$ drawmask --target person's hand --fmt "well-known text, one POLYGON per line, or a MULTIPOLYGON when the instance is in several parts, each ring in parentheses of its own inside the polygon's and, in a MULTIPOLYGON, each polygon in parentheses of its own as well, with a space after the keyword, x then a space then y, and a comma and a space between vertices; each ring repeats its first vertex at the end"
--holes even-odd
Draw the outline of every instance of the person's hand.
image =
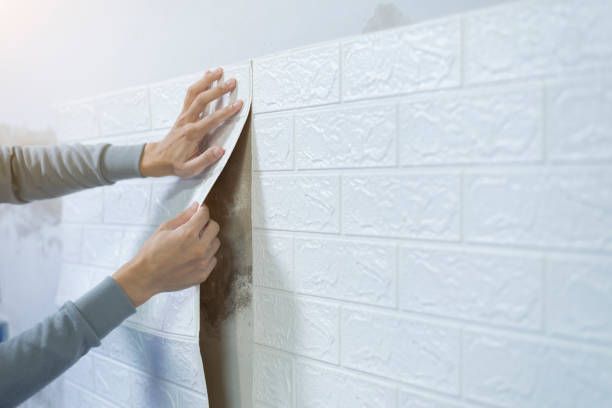
POLYGON ((198 284, 206 280, 216 265, 217 260, 215 255, 221 245, 217 236, 219 229, 218 223, 210 219, 208 208, 194 203, 175 218, 161 225, 149 239, 145 242, 137 255, 130 261, 113 274, 113 278, 122 288, 136 307, 146 302, 149 298, 158 293, 179 290, 198 284))
POLYGON ((206 116, 200 116, 211 102, 234 90, 237 84, 235 79, 230 79, 214 87, 210 87, 214 82, 221 79, 223 71, 220 67, 213 71, 209 71, 198 81, 189 87, 182 110, 173 127, 165 138, 157 143, 146 143, 140 165, 141 174, 146 177, 156 177, 174 175, 185 178, 196 176, 219 159, 225 153, 221 146, 211 146, 204 150, 206 136, 229 118, 239 112, 244 102, 239 100, 206 116))

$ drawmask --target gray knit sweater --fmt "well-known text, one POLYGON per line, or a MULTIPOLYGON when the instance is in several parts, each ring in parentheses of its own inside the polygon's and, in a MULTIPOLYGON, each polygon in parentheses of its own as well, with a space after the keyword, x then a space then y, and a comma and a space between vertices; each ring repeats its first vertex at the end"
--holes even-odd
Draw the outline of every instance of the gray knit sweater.
MULTIPOLYGON (((61 374, 92 348, 100 345, 101 339, 136 311, 126 294, 110 276, 90 291, 74 302, 67 302, 56 312, 32 328, 0 345, 0 407, 14 407, 31 396, 61 374)), ((125 178, 140 177, 139 164, 144 145, 118 146, 101 144, 93 146, 73 145, 49 147, 0 147, 0 202, 18 204, 40 199, 55 197, 88 188, 111 184, 125 178)))

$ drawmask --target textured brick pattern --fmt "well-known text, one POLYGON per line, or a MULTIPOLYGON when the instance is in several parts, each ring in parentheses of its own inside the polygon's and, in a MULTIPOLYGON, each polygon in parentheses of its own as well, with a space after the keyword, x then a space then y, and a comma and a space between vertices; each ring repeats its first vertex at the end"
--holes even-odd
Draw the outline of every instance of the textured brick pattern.
POLYGON ((460 82, 460 25, 458 19, 451 18, 433 23, 428 23, 386 32, 360 37, 342 42, 342 77, 343 83, 342 96, 347 100, 369 98, 386 95, 459 86, 460 82))
POLYGON ((256 363, 253 374, 255 407, 389 407, 394 408, 541 407, 612 406, 612 173, 612 78, 607 72, 612 65, 612 6, 603 0, 517 2, 462 15, 287 52, 254 60, 255 143, 253 193, 255 314, 254 329, 256 363))
MULTIPOLYGON (((612 76, 612 5, 606 0, 519 1, 489 9, 256 58, 253 63, 253 278, 254 288, 253 407, 388 407, 392 408, 543 407, 612 407, 612 76)), ((66 406, 203 406, 192 328, 197 293, 187 292, 156 297, 67 374, 61 388, 53 384, 48 395, 62 396, 66 406)), ((132 256, 155 225, 182 209, 193 183, 168 180, 126 182, 66 197, 63 201, 64 280, 72 283, 58 293, 58 301, 76 296, 132 256)), ((81 140, 85 135, 118 142, 145 141, 172 125, 188 76, 57 107, 64 140, 81 140)))

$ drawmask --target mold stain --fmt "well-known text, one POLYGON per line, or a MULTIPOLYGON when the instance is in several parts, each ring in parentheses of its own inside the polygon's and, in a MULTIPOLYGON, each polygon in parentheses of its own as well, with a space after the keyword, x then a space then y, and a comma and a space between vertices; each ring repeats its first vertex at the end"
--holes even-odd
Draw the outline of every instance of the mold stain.
POLYGON ((252 283, 251 172, 251 119, 249 116, 239 139, 223 171, 217 180, 206 200, 212 218, 220 224, 219 238, 222 244, 217 255, 217 265, 207 280, 200 287, 200 350, 203 361, 210 407, 238 407, 248 403, 250 395, 252 331, 251 291, 252 283))

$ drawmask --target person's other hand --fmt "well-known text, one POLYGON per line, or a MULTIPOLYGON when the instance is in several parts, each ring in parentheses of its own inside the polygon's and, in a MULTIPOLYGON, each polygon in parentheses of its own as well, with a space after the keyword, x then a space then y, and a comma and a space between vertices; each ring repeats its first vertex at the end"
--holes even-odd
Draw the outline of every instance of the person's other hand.
POLYGON ((224 150, 219 146, 211 146, 204 150, 205 140, 208 134, 228 119, 240 111, 244 101, 239 100, 227 106, 202 117, 201 115, 210 103, 235 89, 237 84, 235 79, 230 79, 214 87, 211 85, 223 77, 222 67, 215 70, 206 72, 201 79, 189 87, 184 102, 182 110, 173 127, 165 138, 157 143, 146 143, 140 165, 141 174, 146 177, 156 177, 174 175, 185 178, 196 176, 223 156, 224 150))
POLYGON ((144 303, 151 297, 158 293, 179 290, 198 284, 206 280, 216 265, 217 260, 215 255, 221 245, 217 236, 219 229, 218 223, 210 219, 208 208, 194 203, 175 218, 162 224, 144 244, 136 256, 113 274, 113 278, 123 289, 136 307, 144 303))

